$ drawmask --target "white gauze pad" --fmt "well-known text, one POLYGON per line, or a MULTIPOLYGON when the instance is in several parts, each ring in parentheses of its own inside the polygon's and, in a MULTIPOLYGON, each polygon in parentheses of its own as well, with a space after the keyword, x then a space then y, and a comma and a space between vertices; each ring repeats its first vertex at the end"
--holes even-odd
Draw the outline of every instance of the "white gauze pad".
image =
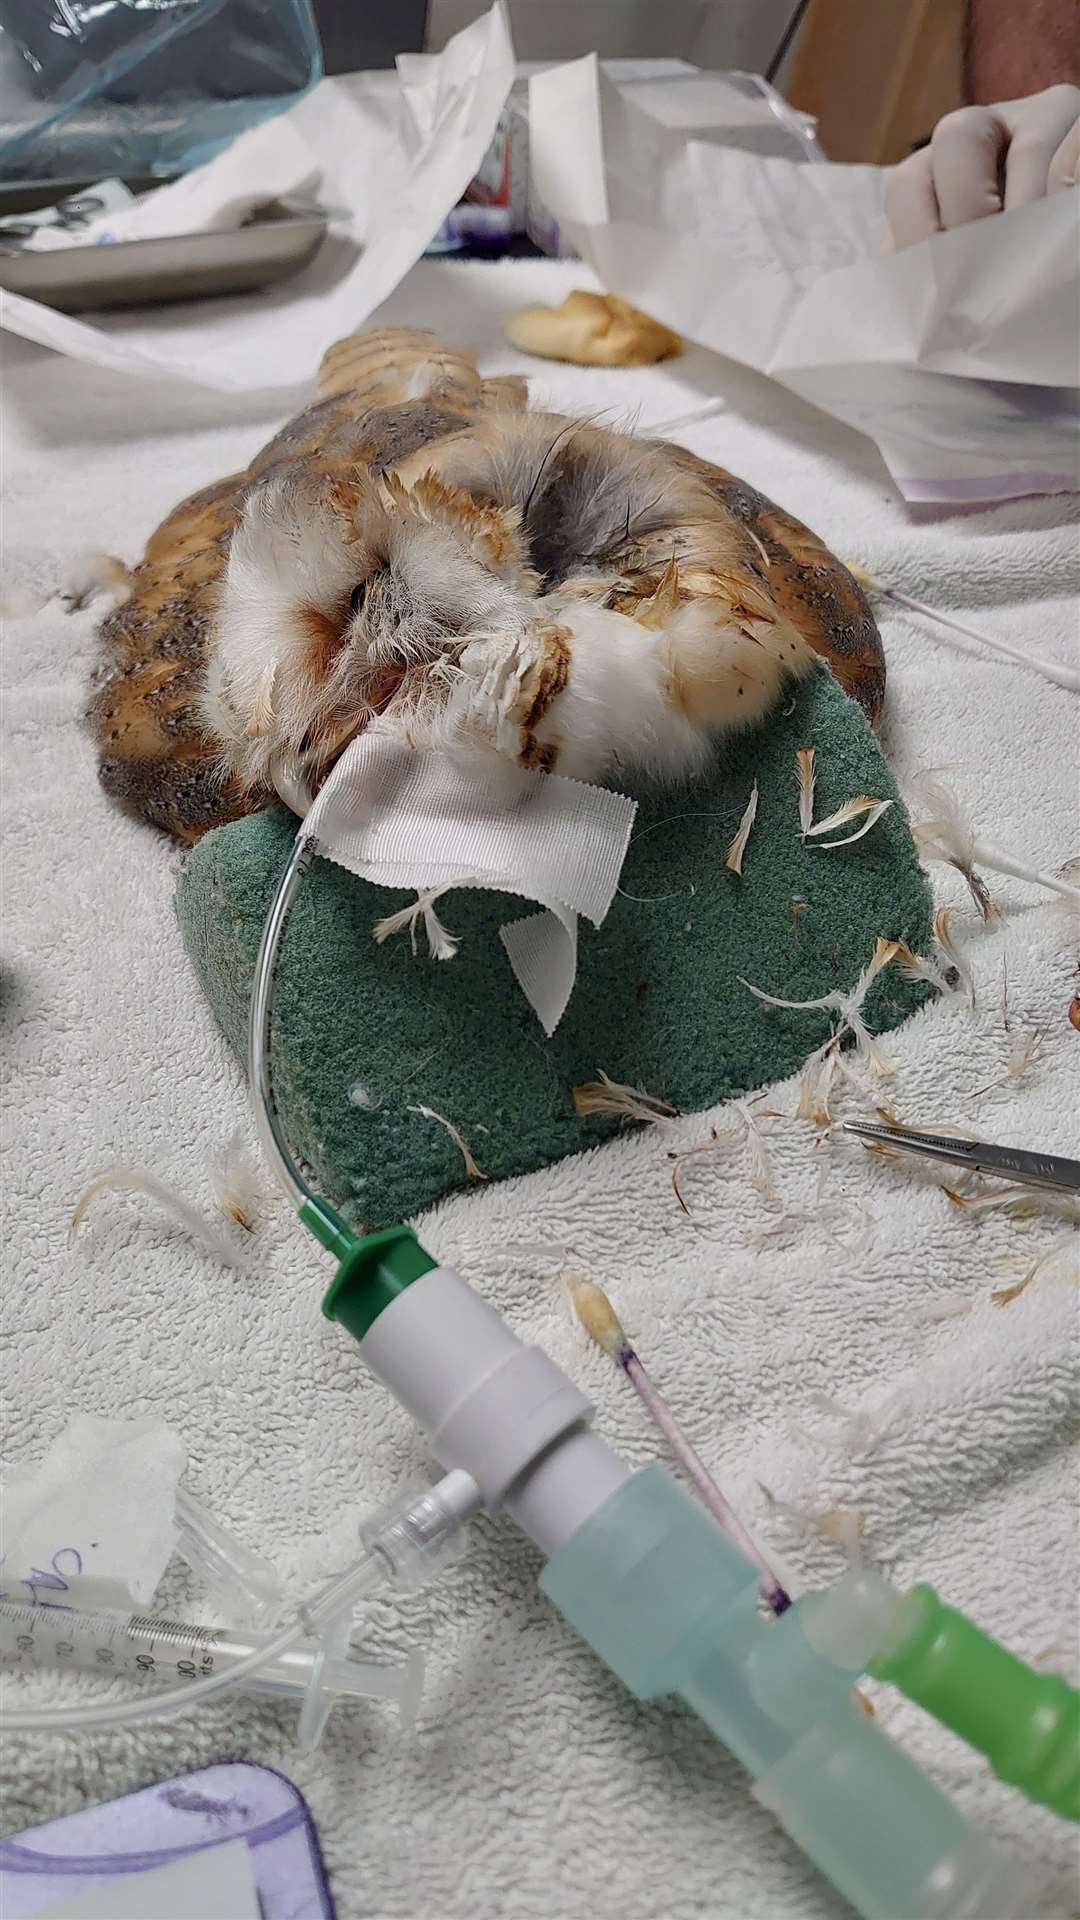
POLYGON ((430 889, 458 886, 516 893, 547 910, 506 924, 500 931, 514 974, 550 1037, 569 1003, 576 976, 578 914, 600 926, 613 900, 630 837, 637 804, 624 795, 557 776, 525 772, 508 762, 491 777, 469 773, 440 753, 410 747, 398 734, 369 727, 346 749, 305 817, 304 833, 317 839, 320 851, 358 876, 382 886, 430 889))
POLYGON ((14 1604, 93 1607, 124 1611, 149 1607, 174 1546, 176 1489, 186 1465, 186 1452, 178 1435, 152 1414, 130 1423, 80 1413, 57 1439, 41 1464, 29 1472, 18 1472, 4 1491, 2 1596, 14 1604))

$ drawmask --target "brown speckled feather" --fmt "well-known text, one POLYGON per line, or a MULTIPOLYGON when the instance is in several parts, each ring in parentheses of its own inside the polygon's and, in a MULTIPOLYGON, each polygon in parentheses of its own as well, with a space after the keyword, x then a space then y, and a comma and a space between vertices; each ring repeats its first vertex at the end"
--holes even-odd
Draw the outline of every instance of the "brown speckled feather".
POLYGON ((872 727, 878 725, 885 694, 885 659, 880 637, 871 610, 856 580, 816 534, 743 480, 675 446, 668 448, 673 457, 702 477, 725 508, 760 540, 768 556, 770 589, 791 620, 818 654, 825 658, 838 682, 862 707, 872 727))

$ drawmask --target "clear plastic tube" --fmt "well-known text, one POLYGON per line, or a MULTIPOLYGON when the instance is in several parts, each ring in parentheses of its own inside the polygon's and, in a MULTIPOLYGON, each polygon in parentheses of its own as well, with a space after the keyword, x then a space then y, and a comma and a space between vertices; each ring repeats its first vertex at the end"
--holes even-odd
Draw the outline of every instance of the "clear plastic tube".
POLYGON ((249 1020, 249 1077, 257 1129, 264 1154, 296 1211, 318 1202, 293 1160, 273 1102, 270 1074, 270 1036, 273 984, 277 958, 285 922, 302 879, 317 852, 317 842, 300 827, 265 923, 254 973, 249 1020))
POLYGON ((260 1622, 282 1605, 283 1595, 277 1574, 270 1562, 248 1548, 181 1485, 175 1494, 176 1551, 232 1609, 260 1622))

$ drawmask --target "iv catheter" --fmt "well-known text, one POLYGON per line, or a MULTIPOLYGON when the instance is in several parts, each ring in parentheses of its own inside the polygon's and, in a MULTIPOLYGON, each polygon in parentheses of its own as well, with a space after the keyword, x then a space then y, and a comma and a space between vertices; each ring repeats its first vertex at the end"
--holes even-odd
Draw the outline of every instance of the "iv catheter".
POLYGON ((199 1679, 232 1669, 232 1684, 254 1692, 304 1701, 313 1687, 333 1705, 337 1700, 382 1698, 396 1702, 404 1723, 414 1722, 422 1676, 422 1659, 418 1654, 403 1662, 378 1663, 325 1655, 320 1641, 305 1635, 288 1650, 266 1660, 266 1651, 274 1636, 269 1632, 187 1624, 148 1615, 83 1612, 72 1608, 0 1604, 0 1661, 17 1671, 71 1668, 90 1670, 107 1679, 123 1676, 140 1680, 199 1679), (263 1652, 263 1662, 237 1679, 235 1669, 257 1651, 263 1652))

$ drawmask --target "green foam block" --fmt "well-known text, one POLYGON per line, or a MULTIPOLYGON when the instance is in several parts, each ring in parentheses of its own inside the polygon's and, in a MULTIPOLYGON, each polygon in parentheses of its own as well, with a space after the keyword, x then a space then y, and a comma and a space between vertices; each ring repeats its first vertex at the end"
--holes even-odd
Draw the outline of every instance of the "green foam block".
MULTIPOLYGON (((705 775, 683 786, 635 788, 639 810, 617 898, 600 930, 580 922, 578 980, 567 1013, 549 1041, 514 979, 497 929, 523 912, 520 897, 467 891, 445 895, 438 912, 462 945, 451 963, 431 960, 422 932, 415 956, 405 933, 377 946, 371 925, 413 896, 360 881, 325 858, 315 861, 301 888, 284 936, 275 993, 272 1062, 276 1103, 294 1150, 313 1170, 319 1190, 357 1224, 373 1229, 407 1219, 467 1183, 461 1156, 445 1130, 408 1108, 426 1104, 455 1123, 491 1179, 531 1172, 611 1136, 619 1121, 576 1114, 571 1088, 604 1072, 693 1112, 793 1073, 832 1029, 830 1012, 767 1010, 739 981, 800 1001, 853 985, 881 934, 923 951, 930 945, 932 900, 899 802, 852 848, 827 851, 800 839, 793 753, 816 746, 818 820, 858 793, 894 798, 896 787, 858 707, 823 673, 806 682, 789 708, 723 746, 705 775), (740 879, 725 869, 724 858, 756 778, 760 800, 740 879)), ((209 833, 195 848, 180 879, 176 904, 187 949, 226 1037, 243 1060, 250 989, 262 924, 297 826, 290 814, 275 809, 209 833)), ((876 1032, 894 1026, 920 1003, 926 992, 889 967, 870 990, 863 1012, 876 1032)))

